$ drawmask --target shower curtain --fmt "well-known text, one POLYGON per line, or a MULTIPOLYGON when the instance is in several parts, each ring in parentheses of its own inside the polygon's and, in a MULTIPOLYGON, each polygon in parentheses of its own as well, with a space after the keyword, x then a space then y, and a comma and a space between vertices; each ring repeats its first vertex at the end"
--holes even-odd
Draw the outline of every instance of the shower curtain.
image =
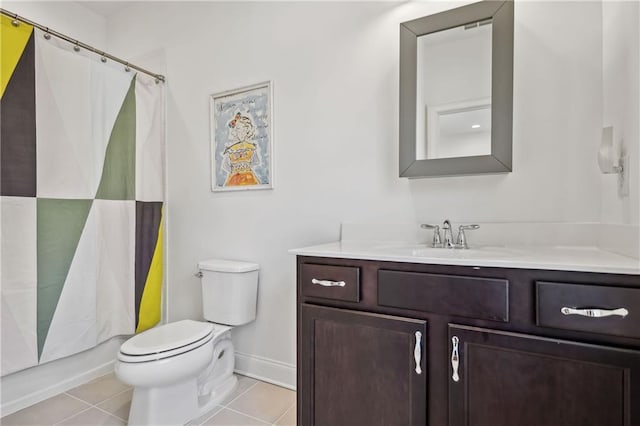
POLYGON ((54 37, 46 37, 43 32, 24 23, 14 26, 11 19, 2 14, 0 37, 0 161, 1 375, 10 373, 86 350, 116 335, 128 335, 152 327, 160 320, 163 254, 164 139, 163 88, 153 77, 125 70, 123 65, 101 61, 100 57, 54 37))

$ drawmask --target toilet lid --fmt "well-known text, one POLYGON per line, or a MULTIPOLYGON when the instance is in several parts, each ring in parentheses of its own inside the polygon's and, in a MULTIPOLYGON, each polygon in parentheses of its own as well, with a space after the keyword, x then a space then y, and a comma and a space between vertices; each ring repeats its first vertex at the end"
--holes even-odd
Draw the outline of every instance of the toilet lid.
POLYGON ((187 320, 173 322, 153 328, 131 338, 122 344, 120 349, 120 353, 127 355, 137 356, 161 353, 184 347, 205 339, 210 336, 214 329, 214 325, 210 323, 187 320))

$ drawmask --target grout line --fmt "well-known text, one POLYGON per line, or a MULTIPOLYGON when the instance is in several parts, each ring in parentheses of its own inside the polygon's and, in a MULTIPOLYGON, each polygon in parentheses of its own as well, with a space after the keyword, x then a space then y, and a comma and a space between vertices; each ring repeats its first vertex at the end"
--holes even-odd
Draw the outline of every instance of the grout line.
POLYGON ((256 420, 266 425, 270 425, 272 424, 264 420, 250 415, 241 411, 236 410, 228 407, 224 407, 227 409, 238 414, 240 414, 246 417, 248 417, 254 420, 256 420))
POLYGON ((96 405, 95 405, 92 407, 107 414, 111 417, 124 421, 126 425, 127 420, 124 419, 119 417, 114 414, 107 411, 101 408, 96 405))
MULTIPOLYGON (((256 381, 254 383, 247 388, 247 389, 225 404, 219 404, 222 405, 224 407, 228 407, 228 406, 239 398, 244 395, 250 390, 257 385, 260 381, 255 379, 251 379, 256 381)), ((242 376, 245 377, 247 376, 242 376)))
MULTIPOLYGON (((96 403, 97 404, 92 404, 80 398, 65 392, 63 393, 79 401, 89 405, 87 409, 81 411, 73 415, 78 414, 91 408, 95 408, 117 419, 127 422, 127 420, 105 410, 98 406, 98 405, 103 403, 121 394, 130 390, 129 388, 124 390, 96 403)), ((69 417, 61 421, 66 421, 69 417)))
POLYGON ((294 401, 283 413, 281 416, 276 419, 273 423, 274 425, 288 414, 291 409, 296 405, 296 401, 294 401))
POLYGON ((95 405, 101 404, 114 398, 121 395, 122 394, 131 390, 131 388, 127 388, 127 389, 121 391, 99 402, 95 405))
POLYGON ((131 390, 130 388, 117 393, 110 397, 102 401, 95 405, 94 406, 100 410, 106 413, 123 421, 126 423, 127 419, 120 417, 113 413, 109 412, 106 410, 97 405, 102 404, 123 394, 131 390))
POLYGON ((58 425, 76 416, 93 408, 94 407, 90 406, 89 407, 74 413, 71 415, 61 420, 56 423, 53 424, 55 425, 53 426, 58 425))
POLYGON ((194 419, 187 423, 186 426, 200 426, 202 425, 212 418, 225 408, 223 405, 215 405, 212 409, 205 413, 201 416, 196 419, 194 419), (196 423, 193 423, 194 420, 200 420, 196 423), (219 408, 216 411, 215 408, 219 408), (203 419, 204 416, 208 416, 206 417, 203 419))
POLYGON ((67 392, 62 392, 62 394, 64 394, 85 404, 89 405, 90 407, 94 405, 93 404, 78 397, 71 394, 67 392))
POLYGON ((124 422, 125 426, 127 423, 128 422, 124 419, 119 417, 114 414, 102 409, 102 408, 95 406, 92 407, 99 411, 101 411, 110 417, 114 417, 113 418, 124 422))
MULTIPOLYGON (((230 404, 246 394, 259 383, 265 383, 258 379, 248 378, 255 381, 243 391, 226 404, 219 404, 215 406, 221 408, 199 424, 201 424, 211 419, 225 409, 250 418, 266 425, 271 425, 280 420, 296 405, 296 401, 293 402, 279 417, 274 420, 274 423, 270 423, 262 419, 241 411, 229 407, 230 404)), ((98 406, 99 405, 133 389, 130 387, 94 404, 93 404, 67 392, 67 391, 59 393, 72 398, 86 405, 83 409, 74 413, 54 424, 54 426, 64 422, 89 410, 95 408, 113 418, 126 422, 126 420, 98 406)), ((94 381, 98 381, 107 375, 94 379, 94 381)), ((249 376, 241 376, 245 378, 249 376)))
MULTIPOLYGON (((64 394, 84 403, 87 404, 92 407, 96 406, 96 405, 81 398, 73 395, 66 392, 64 392, 64 394)), ((100 401, 99 403, 100 403, 104 401, 100 401)))

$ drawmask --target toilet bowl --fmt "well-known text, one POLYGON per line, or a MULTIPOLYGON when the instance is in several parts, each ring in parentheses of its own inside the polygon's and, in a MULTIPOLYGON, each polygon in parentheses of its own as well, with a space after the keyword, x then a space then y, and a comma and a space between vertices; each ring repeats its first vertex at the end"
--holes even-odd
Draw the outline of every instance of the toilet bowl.
POLYGON ((234 375, 234 349, 231 337, 232 326, 240 325, 255 320, 258 264, 213 259, 199 263, 203 289, 203 308, 205 319, 214 322, 183 320, 158 326, 134 336, 122 344, 118 354, 115 369, 116 376, 122 381, 134 387, 128 425, 182 425, 208 412, 231 392, 237 384, 237 379, 234 375))
POLYGON ((183 320, 154 328, 131 338, 124 343, 119 351, 115 371, 120 380, 134 387, 128 425, 181 425, 204 414, 211 409, 235 387, 237 380, 233 374, 234 362, 234 353, 230 335, 231 327, 211 323, 183 320))

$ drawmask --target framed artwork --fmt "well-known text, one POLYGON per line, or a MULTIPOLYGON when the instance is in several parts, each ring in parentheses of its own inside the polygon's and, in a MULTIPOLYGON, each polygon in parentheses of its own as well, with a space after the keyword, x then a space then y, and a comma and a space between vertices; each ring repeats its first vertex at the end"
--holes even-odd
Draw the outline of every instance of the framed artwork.
POLYGON ((272 171, 273 164, 272 145, 272 86, 271 81, 211 95, 210 100, 211 145, 212 165, 212 191, 221 191, 267 189, 273 188, 272 171))

